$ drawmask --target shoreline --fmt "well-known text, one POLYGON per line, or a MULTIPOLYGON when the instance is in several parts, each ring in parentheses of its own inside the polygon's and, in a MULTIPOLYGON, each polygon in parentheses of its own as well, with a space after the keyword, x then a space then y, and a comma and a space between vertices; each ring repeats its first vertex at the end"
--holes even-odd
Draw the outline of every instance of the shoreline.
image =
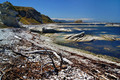
MULTIPOLYGON (((118 63, 115 62, 110 60, 110 59, 107 58, 107 59, 99 57, 97 56, 101 56, 99 55, 97 55, 91 52, 79 49, 75 48, 73 48, 65 46, 59 45, 53 42, 50 42, 50 44, 54 45, 50 48, 54 49, 55 48, 60 49, 64 51, 64 50, 70 52, 74 53, 75 54, 89 58, 91 58, 91 59, 99 61, 100 59, 100 61, 104 61, 108 63, 112 63, 117 65, 120 66, 120 62, 118 63)), ((109 58, 113 58, 115 57, 111 57, 109 58)), ((102 56, 104 56, 104 55, 100 55, 102 56)), ((110 56, 105 56, 108 57, 110 56)), ((66 54, 66 53, 65 52, 65 54, 66 54)))
POLYGON ((109 63, 112 63, 117 65, 120 66, 120 61, 118 62, 117 63, 114 59, 113 61, 113 58, 116 59, 120 60, 120 59, 113 57, 105 55, 99 54, 101 55, 98 55, 94 53, 84 50, 79 49, 66 46, 60 45, 54 42, 52 37, 46 37, 45 35, 41 35, 45 38, 42 39, 45 41, 44 44, 45 42, 44 46, 46 46, 51 49, 56 51, 57 52, 61 52, 62 50, 65 55, 69 55, 70 54, 65 52, 69 52, 82 56, 93 59, 93 60, 102 61, 109 63))
MULTIPOLYGON (((72 47, 64 46, 64 44, 61 45, 60 43, 56 44, 58 43, 55 43, 56 45, 64 47, 70 48, 74 50, 76 50, 85 54, 87 54, 95 56, 99 58, 105 59, 115 62, 120 63, 120 59, 115 57, 110 56, 101 54, 96 54, 92 52, 82 49, 80 49, 72 47)), ((77 51, 77 53, 78 53, 78 52, 77 51)))
MULTIPOLYGON (((66 50, 70 52, 77 53, 78 55, 84 56, 92 59, 93 58, 95 60, 96 58, 97 60, 105 61, 109 63, 115 63, 115 64, 118 64, 119 63, 120 66, 120 61, 115 61, 117 59, 117 60, 120 60, 119 58, 116 58, 116 57, 111 57, 111 56, 103 55, 101 54, 99 55, 99 54, 96 54, 92 52, 89 52, 90 51, 82 50, 82 49, 72 48, 72 47, 68 47, 68 46, 60 45, 54 42, 54 41, 52 41, 52 39, 53 37, 51 37, 51 35, 53 35, 53 34, 50 34, 50 36, 49 37, 46 37, 46 35, 42 35, 44 38, 43 38, 43 41, 45 41, 44 44, 46 44, 45 46, 48 46, 49 45, 50 48, 55 49, 58 48, 58 49, 63 49, 63 50, 66 50), (48 44, 52 44, 52 46, 48 44), (46 39, 48 40, 46 41, 46 39), (48 41, 50 41, 48 42, 48 41), (117 62, 117 63, 116 63, 117 62)), ((54 25, 54 28, 56 24, 47 24, 47 25, 46 24, 43 24, 43 26, 46 26, 47 27, 48 26, 54 25)), ((41 26, 41 25, 36 25, 36 26, 41 26)), ((31 27, 27 29, 31 29, 31 27)), ((46 34, 49 35, 49 34, 46 34)), ((11 29, 11 28, 10 29, 11 29)), ((40 34, 41 35, 41 34, 40 34)), ((57 51, 57 50, 56 50, 57 51)))
MULTIPOLYGON (((72 68, 72 72, 68 74, 71 75, 72 75, 73 78, 70 77, 70 79, 71 79, 75 78, 76 80, 76 76, 73 75, 74 73, 75 75, 79 74, 83 76, 87 75, 86 79, 87 78, 98 79, 119 79, 120 77, 120 63, 114 62, 106 59, 100 58, 91 54, 87 54, 87 53, 81 50, 64 46, 59 45, 53 42, 53 38, 47 37, 37 33, 32 32, 29 30, 28 29, 26 30, 19 28, 21 29, 4 29, 0 31, 4 34, 3 38, 1 35, 1 39, 5 39, 4 38, 7 40, 2 40, 1 44, 2 43, 9 45, 7 46, 17 45, 12 47, 16 48, 15 49, 15 51, 18 51, 19 55, 18 53, 17 55, 16 53, 16 58, 18 58, 18 56, 22 57, 23 56, 27 56, 32 57, 34 54, 35 60, 34 58, 32 59, 30 58, 29 60, 33 62, 32 64, 37 61, 38 62, 40 62, 41 59, 40 58, 36 53, 32 54, 28 54, 31 52, 43 50, 46 51, 52 51, 56 53, 57 54, 62 54, 63 59, 67 60, 68 62, 72 62, 72 64, 68 63, 66 63, 66 60, 64 64, 66 65, 67 69, 63 69, 58 73, 66 74, 65 77, 67 77, 67 74, 63 72, 70 69, 69 68, 69 66, 71 70, 72 68), (80 70, 80 72, 75 72, 76 68, 78 70, 80 70), (10 40, 7 38, 11 37, 10 40), (26 53, 24 52, 29 51, 26 53), (22 49, 22 53, 20 53, 21 52, 22 49)), ((54 60, 56 61, 56 65, 59 65, 59 58, 58 61, 54 60)), ((11 55, 12 56, 13 56, 11 59, 15 56, 12 55, 13 54, 15 53, 13 51, 11 55)), ((61 80, 61 74, 57 75, 59 76, 61 80)), ((56 77, 56 75, 52 75, 51 77, 56 77)), ((7 48, 5 52, 6 54, 7 52, 7 48)), ((3 57, 1 58, 5 58, 5 59, 7 58, 3 57)), ((46 59, 45 57, 45 61, 46 63, 46 59)), ((4 64, 4 60, 2 63, 4 64)), ((45 55, 41 56, 44 57, 45 55)), ((24 68, 27 69, 27 68, 28 67, 24 68)), ((45 54, 47 53, 42 53, 45 54)), ((3 53, 2 55, 4 55, 3 53)), ((10 55, 6 55, 8 56, 10 55)), ((9 61, 9 57, 8 58, 9 61)), ((78 77, 80 77, 79 75, 78 77)), ((36 69, 37 71, 37 68, 36 69)))
MULTIPOLYGON (((116 59, 118 63, 119 62, 120 64, 120 62, 119 58, 117 58, 105 55, 99 54, 101 55, 93 53, 85 50, 81 50, 76 48, 73 48, 65 46, 59 45, 53 42, 52 43, 54 45, 58 45, 55 47, 59 46, 57 47, 68 47, 65 49, 67 50, 67 48, 68 48, 72 49, 74 49, 72 50, 70 51, 74 52, 73 50, 77 50, 75 51, 79 51, 75 53, 77 53, 81 54, 80 51, 82 51, 82 55, 85 54, 88 54, 89 55, 89 54, 93 56, 91 57, 95 56, 98 57, 99 60, 99 57, 101 61, 102 59, 101 58, 105 59, 107 58, 107 60, 104 60, 109 62, 109 60, 116 62, 115 61, 116 59)), ((40 25, 38 26, 42 26, 40 27, 35 27, 35 29, 39 30, 39 28, 40 28, 40 31, 42 27, 45 27, 57 28, 61 27, 61 25, 57 26, 56 25, 57 23, 54 24, 46 24, 40 25)), ((47 36, 48 38, 52 38, 50 39, 54 38, 54 35, 53 37, 54 33, 48 34, 50 33, 43 35, 46 37, 47 36), (49 36, 50 37, 48 37, 48 36, 49 36)), ((70 41, 69 39, 68 41, 70 41)), ((51 42, 49 43, 51 44, 51 42)), ((47 44, 49 44, 48 42, 47 44)), ((85 56, 87 55, 83 55, 85 56)), ((87 56, 89 57, 91 56, 87 56)), ((31 27, 30 28, 31 30, 31 27)), ((32 27, 32 29, 33 29, 33 28, 32 27)), ((96 38, 96 37, 95 36, 95 38, 96 38)), ((63 49, 64 49, 65 48, 63 48, 63 49)))

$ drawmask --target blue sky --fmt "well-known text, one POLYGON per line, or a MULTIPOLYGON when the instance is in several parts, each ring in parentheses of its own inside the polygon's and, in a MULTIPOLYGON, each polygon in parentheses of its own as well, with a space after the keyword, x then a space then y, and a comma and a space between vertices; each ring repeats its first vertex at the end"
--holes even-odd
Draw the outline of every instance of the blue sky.
MULTIPOLYGON (((7 0, 8 1, 12 3, 13 5, 20 6, 27 6, 35 8, 35 9, 43 14, 47 15, 51 18, 65 19, 69 20, 70 19, 79 19, 88 20, 106 22, 120 22, 120 0, 7 0)), ((0 3, 2 3, 6 1, 6 0, 0 0, 0 3)))

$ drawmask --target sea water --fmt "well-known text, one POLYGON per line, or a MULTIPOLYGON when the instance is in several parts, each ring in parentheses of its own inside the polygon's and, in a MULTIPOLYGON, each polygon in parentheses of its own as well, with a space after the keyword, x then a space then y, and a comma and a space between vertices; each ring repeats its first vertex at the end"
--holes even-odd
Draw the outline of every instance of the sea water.
MULTIPOLYGON (((118 40, 114 41, 102 40, 96 40, 92 42, 70 42, 62 44, 62 45, 71 47, 81 49, 92 52, 92 53, 106 55, 118 58, 120 59, 120 41, 118 40)), ((82 31, 85 31, 85 34, 98 36, 105 35, 111 35, 117 38, 120 38, 120 27, 116 27, 110 26, 108 27, 103 24, 93 25, 95 24, 58 24, 58 26, 62 26, 62 28, 69 29, 73 30, 70 32, 64 32, 64 34, 68 34, 79 33, 82 31), (81 30, 76 30, 75 28, 79 29, 81 30)))

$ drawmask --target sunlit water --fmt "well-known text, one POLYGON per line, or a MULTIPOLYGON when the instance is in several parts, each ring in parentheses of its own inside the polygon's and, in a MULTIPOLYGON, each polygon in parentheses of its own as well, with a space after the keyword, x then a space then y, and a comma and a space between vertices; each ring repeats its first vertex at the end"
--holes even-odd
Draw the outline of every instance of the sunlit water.
MULTIPOLYGON (((112 41, 100 40, 96 40, 92 42, 75 42, 63 43, 59 43, 66 46, 67 46, 76 48, 86 50, 92 52, 96 54, 101 54, 110 56, 119 58, 120 60, 120 41, 112 41)), ((120 38, 120 27, 114 27, 110 26, 112 27, 107 27, 104 25, 87 25, 83 24, 85 25, 77 24, 60 24, 60 26, 62 25, 63 27, 68 29, 72 29, 72 31, 70 32, 65 32, 62 34, 69 34, 76 33, 80 33, 81 31, 85 31, 86 34, 94 35, 98 36, 103 35, 113 35, 117 38, 120 38), (79 28, 81 30, 76 30, 75 28, 79 28)))

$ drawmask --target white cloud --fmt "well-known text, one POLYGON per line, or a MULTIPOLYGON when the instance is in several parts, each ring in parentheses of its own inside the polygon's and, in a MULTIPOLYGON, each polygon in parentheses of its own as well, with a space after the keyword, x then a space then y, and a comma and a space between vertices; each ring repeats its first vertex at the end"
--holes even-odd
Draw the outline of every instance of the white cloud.
POLYGON ((77 20, 81 20, 85 21, 94 20, 91 18, 81 18, 77 19, 65 18, 50 18, 53 20, 57 20, 55 19, 60 20, 64 20, 68 21, 75 20, 73 21, 77 20))

